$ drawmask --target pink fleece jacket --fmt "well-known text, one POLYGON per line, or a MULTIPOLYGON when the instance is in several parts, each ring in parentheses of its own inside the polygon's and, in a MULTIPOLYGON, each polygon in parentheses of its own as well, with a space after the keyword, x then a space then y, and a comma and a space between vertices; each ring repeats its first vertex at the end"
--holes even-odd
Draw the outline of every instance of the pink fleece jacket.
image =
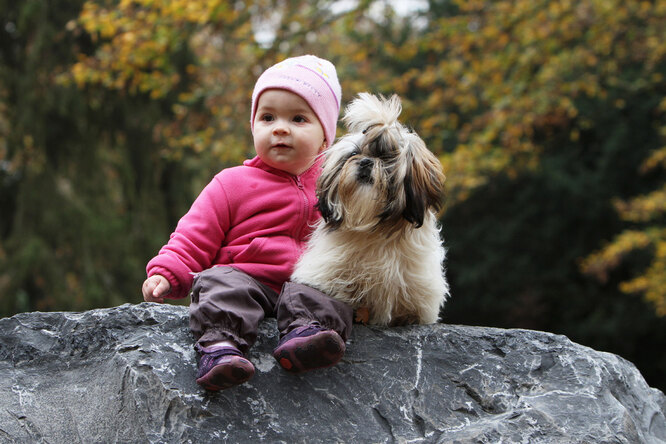
POLYGON ((259 157, 245 161, 243 165, 222 170, 203 190, 187 213, 182 217, 169 241, 147 265, 147 276, 159 274, 167 278, 172 288, 169 298, 181 298, 187 296, 193 281, 194 274, 217 265, 228 265, 245 272, 278 292, 284 282, 288 280, 304 245, 305 239, 320 216, 315 207, 316 201, 315 190, 317 178, 321 171, 321 160, 297 177, 266 165, 259 157))

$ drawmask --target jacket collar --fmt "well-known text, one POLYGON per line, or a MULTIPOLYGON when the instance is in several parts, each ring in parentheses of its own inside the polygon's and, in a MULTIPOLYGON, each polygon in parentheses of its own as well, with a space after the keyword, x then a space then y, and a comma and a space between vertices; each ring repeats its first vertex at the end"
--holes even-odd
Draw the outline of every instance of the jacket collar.
POLYGON ((311 167, 310 167, 304 172, 297 176, 295 176, 289 173, 270 166, 257 156, 251 159, 245 160, 242 165, 258 168, 279 176, 290 178, 296 178, 304 179, 312 177, 318 177, 325 156, 321 155, 317 159, 311 167))

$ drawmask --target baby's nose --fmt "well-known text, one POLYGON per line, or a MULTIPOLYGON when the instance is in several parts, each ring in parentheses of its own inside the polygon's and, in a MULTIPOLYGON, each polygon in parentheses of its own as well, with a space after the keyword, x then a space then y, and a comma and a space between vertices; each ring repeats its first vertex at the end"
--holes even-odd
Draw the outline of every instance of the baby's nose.
POLYGON ((273 132, 276 134, 285 134, 289 132, 289 128, 288 125, 278 121, 274 127, 273 132))

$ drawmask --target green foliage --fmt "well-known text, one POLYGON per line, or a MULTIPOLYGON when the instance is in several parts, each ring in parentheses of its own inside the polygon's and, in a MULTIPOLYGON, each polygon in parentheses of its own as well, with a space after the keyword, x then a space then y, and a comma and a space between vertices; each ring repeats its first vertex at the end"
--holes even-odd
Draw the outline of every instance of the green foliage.
POLYGON ((621 111, 602 103, 587 112, 598 117, 597 124, 577 140, 554 136, 544 145, 539 167, 511 179, 506 174, 496 178, 475 192, 463 203, 449 209, 442 220, 449 250, 449 276, 453 286, 454 296, 443 313, 445 322, 529 328, 562 333, 577 341, 631 358, 653 385, 660 386, 666 363, 662 351, 666 345, 666 321, 638 298, 625 296, 617 288, 617 284, 650 261, 645 255, 633 255, 629 265, 602 283, 581 274, 578 267, 579 261, 624 227, 613 206, 613 197, 620 195, 631 195, 649 189, 652 183, 639 175, 638 169, 646 152, 636 148, 654 143, 649 97, 635 97, 629 108, 621 111))
POLYGON ((3 40, 0 69, 2 106, 0 144, 2 152, 1 184, 3 197, 1 201, 0 276, 1 310, 5 315, 24 310, 78 310, 121 303, 136 294, 136 283, 142 278, 145 261, 168 233, 161 193, 155 183, 161 171, 152 171, 152 162, 157 156, 157 148, 151 140, 152 116, 160 107, 146 97, 129 99, 102 91, 88 91, 60 83, 58 79, 76 59, 76 51, 91 47, 88 36, 67 32, 68 23, 78 15, 81 6, 71 2, 52 9, 46 1, 30 1, 3 6, 7 19, 4 28, 11 38, 3 40))

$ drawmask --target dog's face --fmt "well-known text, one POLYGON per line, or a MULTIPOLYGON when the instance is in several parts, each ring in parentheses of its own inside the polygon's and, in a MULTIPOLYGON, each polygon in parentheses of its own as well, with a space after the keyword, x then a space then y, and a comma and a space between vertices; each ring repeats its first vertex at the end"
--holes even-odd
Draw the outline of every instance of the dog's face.
POLYGON ((344 120, 351 133, 344 137, 328 150, 318 185, 319 208, 325 221, 330 228, 364 231, 374 230, 381 227, 389 232, 400 229, 406 225, 421 226, 428 209, 439 209, 444 178, 439 161, 426 147, 420 137, 403 126, 397 120, 401 110, 399 99, 395 95, 389 99, 378 98, 369 94, 361 94, 346 110, 344 120))

